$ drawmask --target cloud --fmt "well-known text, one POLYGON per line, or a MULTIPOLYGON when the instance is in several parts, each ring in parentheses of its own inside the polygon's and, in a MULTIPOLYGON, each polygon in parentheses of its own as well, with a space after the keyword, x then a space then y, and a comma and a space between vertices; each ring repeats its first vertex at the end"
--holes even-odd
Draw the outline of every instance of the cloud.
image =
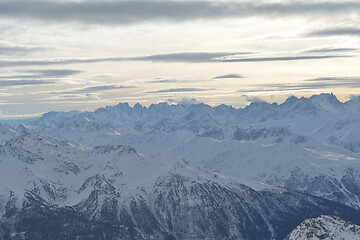
POLYGON ((228 74, 226 75, 222 75, 214 77, 213 79, 222 79, 237 78, 245 78, 241 75, 237 74, 228 74))
POLYGON ((175 102, 178 104, 185 105, 190 105, 199 104, 203 103, 193 98, 189 99, 191 98, 182 98, 181 100, 177 101, 175 99, 174 103, 175 102))
POLYGON ((73 64, 88 63, 109 62, 123 61, 126 59, 122 58, 54 58, 50 59, 47 58, 43 59, 0 59, 0 67, 9 67, 30 66, 38 66, 59 65, 64 65, 73 64))
POLYGON ((174 79, 159 79, 149 80, 145 80, 144 83, 194 83, 206 81, 207 80, 195 79, 178 79, 172 78, 174 79))
POLYGON ((53 84, 55 83, 51 81, 33 80, 0 80, 0 87, 20 86, 40 85, 53 84))
POLYGON ((317 78, 304 80, 302 83, 294 84, 263 84, 253 85, 252 88, 237 91, 243 93, 266 92, 276 92, 293 91, 316 90, 324 89, 345 88, 360 88, 360 77, 323 77, 321 78, 317 78))
POLYGON ((171 93, 188 92, 196 92, 207 91, 211 89, 197 88, 172 88, 170 89, 165 89, 150 91, 146 91, 146 93, 171 93))
POLYGON ((185 77, 179 78, 168 76, 164 76, 166 77, 159 77, 148 79, 139 79, 129 80, 124 83, 131 84, 141 84, 146 83, 144 84, 159 83, 190 83, 207 82, 212 80, 204 79, 199 79, 192 77, 185 77))
POLYGON ((312 32, 307 35, 310 36, 325 37, 330 36, 350 36, 348 35, 360 36, 360 28, 357 28, 349 27, 347 28, 332 28, 315 31, 312 32))
POLYGON ((52 78, 59 78, 71 76, 81 73, 83 71, 68 69, 49 69, 45 70, 22 70, 16 71, 22 74, 9 75, 1 76, 0 74, 0 79, 31 79, 52 78))
POLYGON ((172 53, 153 55, 149 56, 130 58, 125 59, 127 60, 137 61, 142 61, 165 62, 188 62, 192 63, 205 62, 215 62, 220 61, 217 59, 222 58, 227 56, 238 55, 243 55, 250 54, 250 52, 182 52, 178 53, 172 53))
POLYGON ((188 62, 192 63, 197 62, 217 62, 216 58, 225 57, 231 55, 243 54, 238 52, 179 52, 181 53, 176 53, 158 54, 154 55, 128 58, 124 57, 98 58, 81 58, 49 59, 0 59, 0 67, 7 67, 30 66, 36 66, 59 65, 77 64, 86 63, 114 62, 133 61, 140 61, 163 62, 188 62))
POLYGON ((335 58, 354 57, 350 55, 302 55, 278 56, 280 53, 272 53, 273 57, 267 57, 269 54, 252 54, 249 52, 181 52, 179 53, 170 53, 136 57, 121 57, 99 58, 80 58, 50 59, 0 59, 0 67, 10 67, 33 66, 63 65, 76 64, 85 64, 107 62, 141 61, 160 62, 172 63, 173 62, 197 63, 210 62, 255 62, 278 61, 286 61, 309 60, 320 59, 335 58), (253 57, 258 56, 260 57, 253 57))
POLYGON ((54 91, 50 93, 53 94, 74 94, 85 93, 89 93, 105 91, 120 89, 124 89, 135 88, 134 86, 114 85, 96 85, 98 86, 93 86, 81 88, 72 89, 65 91, 54 91))
POLYGON ((264 100, 256 96, 250 96, 245 95, 241 96, 244 97, 247 102, 254 103, 265 102, 264 100))
POLYGON ((32 52, 44 50, 44 48, 36 47, 31 47, 13 46, 4 46, 0 45, 0 55, 23 55, 28 54, 32 52))
POLYGON ((9 124, 13 123, 13 120, 22 119, 26 119, 26 118, 30 119, 31 118, 40 117, 40 116, 45 113, 40 112, 42 113, 26 114, 14 114, 2 113, 0 110, 0 118, 3 122, 4 120, 3 124, 9 124), (7 120, 12 120, 8 122, 7 120))
POLYGON ((219 58, 223 58, 228 56, 246 54, 250 53, 238 52, 180 52, 178 53, 171 53, 151 55, 147 56, 133 57, 121 57, 99 58, 75 58, 33 59, 0 59, 0 67, 8 67, 31 66, 36 66, 59 65, 80 64, 91 63, 112 62, 135 61, 165 62, 187 62, 191 63, 208 62, 219 62, 219 58))
POLYGON ((225 59, 221 61, 224 62, 264 62, 283 61, 290 61, 309 60, 327 59, 332 58, 341 58, 354 57, 350 55, 311 55, 307 56, 303 55, 304 56, 289 56, 269 57, 249 57, 243 58, 225 59))
POLYGON ((76 75, 82 73, 83 71, 71 69, 47 69, 45 70, 22 70, 21 72, 38 74, 42 76, 49 77, 60 77, 76 75))
POLYGON ((359 50, 356 48, 341 48, 327 47, 329 48, 325 48, 309 49, 302 52, 309 53, 325 53, 342 52, 354 52, 359 50))
POLYGON ((345 14, 355 13, 356 15, 360 10, 360 3, 347 1, 341 2, 330 1, 308 2, 291 1, 274 3, 256 2, 251 1, 247 2, 227 1, 196 1, 192 0, 184 1, 149 1, 143 0, 131 1, 127 0, 119 1, 62 1, 5 0, 0 2, 0 17, 4 18, 27 19, 41 20, 41 21, 62 23, 67 22, 79 22, 85 24, 130 24, 142 22, 157 21, 186 21, 202 19, 213 19, 237 17, 239 18, 256 16, 269 17, 279 17, 297 15, 307 15, 311 16, 345 14))
POLYGON ((322 78, 318 78, 308 79, 304 81, 311 82, 360 82, 360 77, 320 77, 322 78))

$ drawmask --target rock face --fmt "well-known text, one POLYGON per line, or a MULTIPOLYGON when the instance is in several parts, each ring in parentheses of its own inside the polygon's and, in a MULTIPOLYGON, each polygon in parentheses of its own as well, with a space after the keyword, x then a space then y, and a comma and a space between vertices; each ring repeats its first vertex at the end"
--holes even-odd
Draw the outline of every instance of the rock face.
POLYGON ((148 156, 139 153, 132 147, 117 145, 102 146, 87 148, 65 140, 39 136, 27 132, 10 140, 0 147, 0 239, 8 240, 29 239, 170 239, 281 239, 304 219, 322 214, 339 214, 342 218, 356 222, 360 212, 344 205, 308 195, 283 190, 257 191, 238 182, 211 172, 203 170, 187 162, 183 158, 160 155, 148 156))
POLYGON ((330 240, 356 240, 360 239, 360 226, 354 224, 350 222, 342 220, 341 218, 334 216, 329 216, 323 215, 317 218, 308 219, 303 222, 290 233, 284 240, 305 240, 310 239, 317 240, 315 239, 330 240))

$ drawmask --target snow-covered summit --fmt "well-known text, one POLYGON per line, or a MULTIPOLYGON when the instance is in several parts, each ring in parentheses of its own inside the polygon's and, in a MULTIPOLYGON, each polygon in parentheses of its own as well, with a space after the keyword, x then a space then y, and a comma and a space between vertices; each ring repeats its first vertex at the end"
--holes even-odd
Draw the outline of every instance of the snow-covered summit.
POLYGON ((354 224, 350 222, 342 220, 341 218, 335 216, 331 216, 321 215, 320 217, 316 218, 307 219, 303 222, 290 233, 285 240, 315 240, 319 239, 324 240, 356 240, 360 239, 360 226, 354 224))

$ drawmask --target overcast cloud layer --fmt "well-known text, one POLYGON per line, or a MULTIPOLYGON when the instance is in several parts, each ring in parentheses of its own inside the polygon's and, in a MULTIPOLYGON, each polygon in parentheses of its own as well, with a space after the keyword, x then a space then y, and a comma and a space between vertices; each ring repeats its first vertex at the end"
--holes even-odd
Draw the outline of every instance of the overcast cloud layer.
POLYGON ((343 102, 360 92, 359 68, 360 62, 360 2, 331 0, 299 1, 283 0, 271 1, 255 1, 207 0, 203 1, 181 0, 170 1, 136 0, 107 1, 89 0, 47 0, 43 1, 23 0, 0 0, 0 118, 25 117, 36 116, 43 112, 58 110, 92 110, 105 105, 114 105, 119 102, 140 103, 144 105, 166 101, 173 103, 191 100, 192 103, 204 102, 212 105, 227 104, 237 107, 242 107, 249 103, 260 99, 281 102, 291 95, 306 96, 323 92, 334 92, 343 102))
POLYGON ((298 2, 268 3, 260 2, 256 3, 252 1, 247 2, 207 1, 95 1, 73 2, 60 2, 17 0, 12 1, 0 1, 0 16, 3 18, 23 18, 57 22, 72 21, 80 22, 88 24, 124 24, 155 20, 180 21, 188 21, 200 19, 207 19, 237 17, 249 17, 253 16, 270 17, 279 17, 297 15, 305 15, 309 16, 333 14, 353 13, 358 14, 360 11, 360 3, 356 2, 329 2, 298 2))

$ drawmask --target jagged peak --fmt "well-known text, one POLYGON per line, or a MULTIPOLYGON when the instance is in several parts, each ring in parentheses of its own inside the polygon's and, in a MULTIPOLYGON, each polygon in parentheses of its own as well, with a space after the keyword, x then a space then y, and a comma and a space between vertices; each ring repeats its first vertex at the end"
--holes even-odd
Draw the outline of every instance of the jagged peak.
POLYGON ((341 103, 336 96, 332 93, 322 93, 318 95, 313 95, 308 99, 313 100, 318 99, 322 101, 329 101, 329 102, 338 104, 341 103))
POLYGON ((325 93, 308 97, 300 97, 292 96, 287 99, 282 104, 265 102, 254 102, 243 108, 236 108, 223 104, 215 107, 202 103, 195 102, 190 104, 183 104, 179 103, 170 105, 166 102, 151 104, 148 108, 137 102, 133 107, 126 102, 122 102, 115 106, 108 106, 103 108, 99 108, 93 112, 79 112, 75 111, 67 112, 51 112, 44 114, 41 118, 30 123, 30 126, 37 124, 44 129, 48 128, 52 129, 58 126, 62 128, 70 130, 71 128, 93 130, 95 131, 104 129, 121 127, 123 123, 130 124, 134 122, 155 124, 166 118, 175 123, 182 117, 188 118, 197 117, 200 115, 208 114, 213 119, 217 121, 227 119, 231 121, 250 122, 265 122, 269 120, 279 120, 304 116, 305 117, 310 117, 325 113, 336 113, 343 110, 348 110, 357 109, 356 106, 349 106, 339 101, 333 93, 325 93))
POLYGON ((160 102, 156 104, 151 104, 149 107, 149 109, 154 109, 164 107, 166 107, 170 106, 167 102, 160 102))
POLYGON ((256 106, 259 107, 259 106, 262 107, 266 107, 270 105, 272 105, 272 104, 268 102, 263 101, 261 102, 251 102, 250 105, 246 106, 245 108, 256 106))
MULTIPOLYGON (((328 103, 332 106, 337 107, 341 106, 343 103, 338 100, 336 96, 332 93, 322 93, 317 95, 313 95, 309 97, 303 97, 299 98, 295 96, 291 96, 284 101, 283 103, 279 104, 275 102, 271 103, 265 101, 259 102, 253 102, 243 108, 234 108, 230 106, 223 104, 213 107, 204 103, 200 103, 196 102, 192 103, 185 103, 187 104, 179 103, 174 105, 170 105, 166 102, 162 102, 155 104, 151 104, 148 108, 137 102, 134 106, 130 106, 128 102, 121 102, 117 105, 113 106, 102 107, 95 110, 94 113, 97 114, 106 112, 110 110, 118 110, 123 111, 127 113, 140 112, 147 110, 151 111, 154 110, 161 110, 166 109, 170 111, 177 111, 179 108, 200 111, 209 111, 212 109, 216 110, 225 109, 229 109, 237 111, 240 111, 252 109, 267 108, 276 109, 279 107, 291 106, 302 103, 305 104, 313 104, 315 107, 320 109, 324 107, 324 103, 328 103)), ((85 116, 91 115, 93 113, 89 112, 69 111, 71 112, 50 112, 43 114, 42 119, 55 119, 61 115, 65 115, 69 118, 77 114, 81 114, 85 116)))

